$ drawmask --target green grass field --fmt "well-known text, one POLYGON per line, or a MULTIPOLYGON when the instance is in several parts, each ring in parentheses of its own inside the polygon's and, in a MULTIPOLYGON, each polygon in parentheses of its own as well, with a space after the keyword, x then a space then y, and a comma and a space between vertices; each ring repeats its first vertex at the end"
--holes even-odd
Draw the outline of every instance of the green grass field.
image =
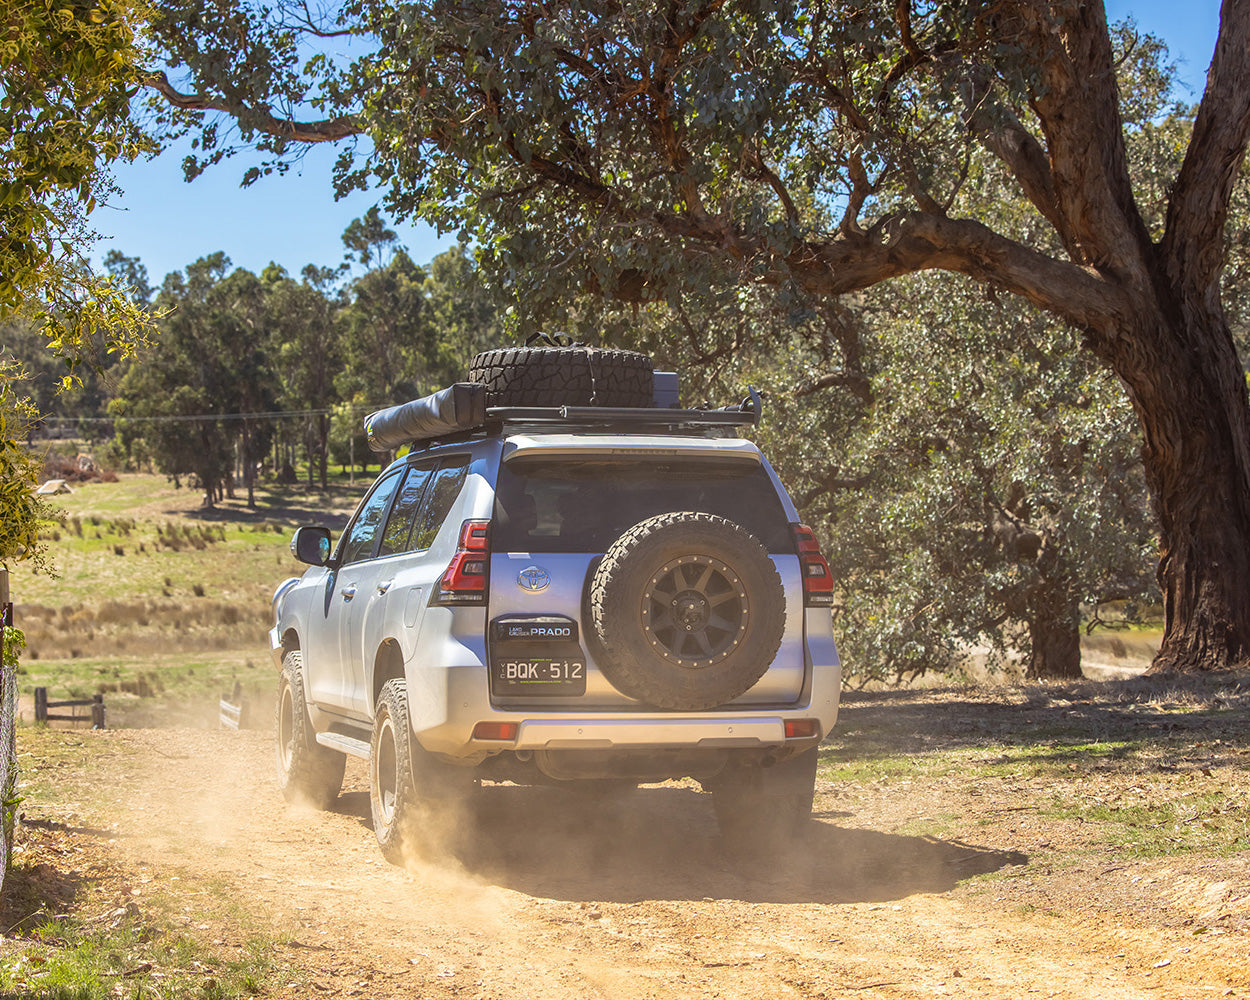
POLYGON ((206 511, 196 491, 176 488, 162 476, 122 475, 117 483, 90 482, 52 499, 61 512, 47 527, 49 573, 38 572, 28 562, 12 566, 10 584, 17 625, 25 632, 28 646, 20 667, 23 692, 46 686, 50 699, 81 698, 103 692, 110 707, 110 724, 154 724, 171 715, 185 722, 216 715, 216 697, 239 681, 247 688, 267 691, 273 685, 266 640, 272 592, 279 582, 304 570, 288 551, 291 533, 299 523, 324 523, 339 531, 369 480, 333 485, 327 493, 301 487, 258 489, 256 509, 248 509, 242 496, 206 511))

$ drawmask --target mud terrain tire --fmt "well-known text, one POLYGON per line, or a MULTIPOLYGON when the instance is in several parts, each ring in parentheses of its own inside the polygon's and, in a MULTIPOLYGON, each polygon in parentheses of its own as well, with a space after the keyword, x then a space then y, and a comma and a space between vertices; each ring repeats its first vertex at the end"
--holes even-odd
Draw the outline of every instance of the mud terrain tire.
POLYGON ((548 407, 553 406, 650 407, 654 399, 652 363, 646 355, 630 351, 577 346, 563 347, 538 347, 493 350, 479 354, 470 363, 467 380, 487 386, 486 406, 491 407, 548 407))
POLYGON ((309 803, 320 809, 327 809, 337 797, 342 785, 346 761, 344 755, 316 743, 304 696, 301 651, 294 650, 285 653, 279 684, 276 712, 276 760, 279 783, 284 796, 288 801, 309 803))
POLYGON ((374 832, 384 857, 393 864, 403 864, 404 843, 410 836, 415 823, 418 806, 411 759, 411 742, 406 685, 405 680, 391 679, 384 684, 377 701, 369 758, 370 802, 374 832))
POLYGON ((781 580, 764 546, 744 528, 720 516, 693 512, 674 512, 651 517, 630 528, 608 548, 592 578, 590 590, 591 625, 602 652, 600 667, 607 679, 623 694, 658 708, 698 712, 723 705, 745 693, 767 672, 780 645, 785 623, 785 598, 781 580))

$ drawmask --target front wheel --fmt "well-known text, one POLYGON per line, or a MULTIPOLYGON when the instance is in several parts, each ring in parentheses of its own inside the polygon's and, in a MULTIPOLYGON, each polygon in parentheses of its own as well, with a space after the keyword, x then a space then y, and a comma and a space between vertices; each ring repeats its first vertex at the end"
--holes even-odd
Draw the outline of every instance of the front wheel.
POLYGON ((301 651, 293 650, 285 654, 280 678, 276 712, 276 758, 278 781, 284 796, 289 802, 304 802, 324 810, 334 802, 342 786, 346 762, 343 754, 317 744, 305 701, 301 651))

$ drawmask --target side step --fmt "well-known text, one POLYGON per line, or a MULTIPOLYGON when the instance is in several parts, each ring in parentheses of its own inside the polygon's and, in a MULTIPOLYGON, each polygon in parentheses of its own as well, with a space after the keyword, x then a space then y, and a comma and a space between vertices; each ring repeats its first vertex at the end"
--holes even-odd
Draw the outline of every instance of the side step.
POLYGON ((341 734, 332 732, 316 733, 316 742, 321 745, 340 752, 367 760, 370 756, 370 743, 365 741, 341 734))

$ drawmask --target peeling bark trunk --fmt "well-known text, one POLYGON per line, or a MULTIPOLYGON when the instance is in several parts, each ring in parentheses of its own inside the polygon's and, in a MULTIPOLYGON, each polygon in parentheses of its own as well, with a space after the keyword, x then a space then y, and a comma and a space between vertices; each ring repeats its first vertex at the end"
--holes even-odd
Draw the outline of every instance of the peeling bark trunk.
POLYGON ((1131 356, 1118 358, 1114 367, 1125 381, 1144 432, 1143 459, 1145 472, 1160 530, 1158 579, 1164 600, 1165 636, 1152 672, 1222 669, 1244 660, 1250 651, 1250 411, 1244 374, 1219 304, 1195 308, 1193 303, 1177 304, 1175 309, 1161 310, 1164 321, 1123 341, 1131 356))

